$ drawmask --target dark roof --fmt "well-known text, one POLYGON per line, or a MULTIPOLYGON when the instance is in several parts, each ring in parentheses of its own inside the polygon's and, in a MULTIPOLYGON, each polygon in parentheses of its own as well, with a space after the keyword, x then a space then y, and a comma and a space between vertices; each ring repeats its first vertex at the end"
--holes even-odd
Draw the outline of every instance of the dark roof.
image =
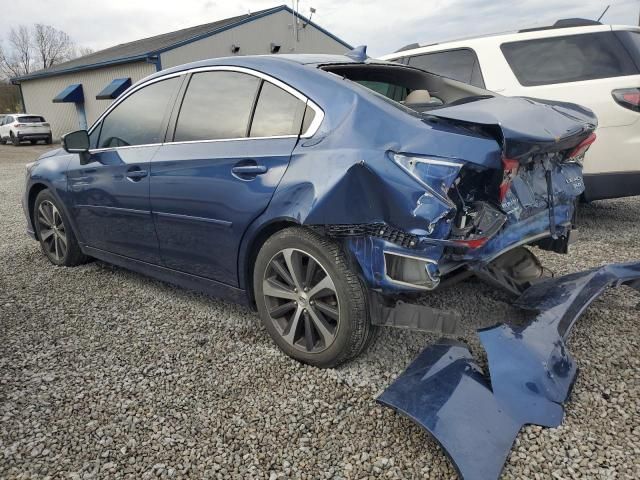
MULTIPOLYGON (((158 54, 177 47, 209 36, 239 25, 283 10, 294 13, 287 5, 280 5, 275 7, 229 18, 206 24, 196 26, 127 43, 121 44, 41 70, 23 76, 12 78, 12 81, 28 80, 34 78, 53 76, 74 71, 98 68, 102 66, 144 60, 155 61, 158 54)), ((352 48, 347 43, 320 27, 303 16, 298 14, 301 20, 312 25, 348 48, 352 48)))

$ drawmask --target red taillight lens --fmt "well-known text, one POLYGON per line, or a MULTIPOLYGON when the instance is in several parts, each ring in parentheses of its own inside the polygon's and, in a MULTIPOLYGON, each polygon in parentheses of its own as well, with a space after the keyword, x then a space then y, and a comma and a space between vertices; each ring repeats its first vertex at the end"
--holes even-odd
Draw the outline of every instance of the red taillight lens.
POLYGON ((15 127, 22 127, 26 126, 26 124, 16 124, 15 127))
POLYGON ((454 240, 454 242, 462 246, 472 249, 476 249, 481 247, 487 243, 490 237, 480 237, 482 238, 468 239, 458 240, 454 240))
POLYGON ((612 93, 613 98, 619 105, 637 112, 640 112, 640 88, 630 88, 628 89, 624 89, 614 90, 612 93))
POLYGON ((592 134, 575 147, 572 151, 568 154, 567 159, 572 160, 576 160, 583 155, 584 155, 591 145, 595 142, 596 138, 596 134, 592 132, 592 134))
POLYGON ((503 178, 501 183, 499 187, 499 200, 502 202, 505 198, 510 188, 512 180, 517 174, 519 166, 519 162, 516 160, 504 158, 502 159, 503 169, 503 178))

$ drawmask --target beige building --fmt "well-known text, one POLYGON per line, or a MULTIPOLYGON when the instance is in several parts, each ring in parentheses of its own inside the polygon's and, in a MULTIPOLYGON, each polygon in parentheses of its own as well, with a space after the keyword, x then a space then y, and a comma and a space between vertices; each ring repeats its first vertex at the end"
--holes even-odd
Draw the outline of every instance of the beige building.
POLYGON ((353 47, 283 4, 273 8, 189 28, 116 46, 24 76, 13 78, 12 82, 20 86, 25 112, 42 115, 51 123, 54 139, 59 139, 62 134, 91 125, 110 103, 130 85, 159 70, 194 61, 210 58, 227 56, 278 53, 343 53, 353 47))

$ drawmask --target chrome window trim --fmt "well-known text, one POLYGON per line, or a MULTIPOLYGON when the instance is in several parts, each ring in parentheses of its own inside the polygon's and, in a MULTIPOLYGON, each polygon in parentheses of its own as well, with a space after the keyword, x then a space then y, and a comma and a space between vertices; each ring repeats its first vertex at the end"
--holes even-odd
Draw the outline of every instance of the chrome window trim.
POLYGON ((232 66, 209 66, 207 67, 198 67, 154 78, 129 89, 101 114, 88 131, 89 136, 99 124, 119 105, 135 92, 154 83, 168 79, 185 75, 213 71, 228 71, 248 74, 269 82, 286 91, 303 102, 314 111, 315 115, 313 120, 305 132, 299 135, 287 135, 263 137, 244 137, 172 142, 163 142, 137 145, 91 149, 89 153, 94 153, 115 150, 147 147, 159 145, 168 145, 198 143, 207 143, 246 140, 257 140, 287 138, 310 138, 317 132, 324 118, 325 113, 321 107, 296 89, 270 75, 246 67, 232 66))

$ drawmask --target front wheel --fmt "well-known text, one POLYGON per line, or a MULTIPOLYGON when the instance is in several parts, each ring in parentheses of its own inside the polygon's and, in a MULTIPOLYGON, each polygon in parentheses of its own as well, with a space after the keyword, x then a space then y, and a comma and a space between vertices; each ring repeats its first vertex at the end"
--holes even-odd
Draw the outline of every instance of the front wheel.
POLYGON ((374 333, 368 317, 365 292, 359 277, 351 270, 339 245, 305 228, 293 227, 279 231, 266 241, 258 255, 254 270, 254 288, 256 304, 263 324, 277 345, 289 356, 304 363, 324 368, 336 366, 359 354, 364 348, 374 333))
POLYGON ((33 217, 37 236, 43 252, 53 265, 64 266, 75 266, 85 262, 86 258, 80 248, 66 216, 59 206, 56 198, 51 194, 49 190, 45 189, 38 194, 34 206, 33 217))

